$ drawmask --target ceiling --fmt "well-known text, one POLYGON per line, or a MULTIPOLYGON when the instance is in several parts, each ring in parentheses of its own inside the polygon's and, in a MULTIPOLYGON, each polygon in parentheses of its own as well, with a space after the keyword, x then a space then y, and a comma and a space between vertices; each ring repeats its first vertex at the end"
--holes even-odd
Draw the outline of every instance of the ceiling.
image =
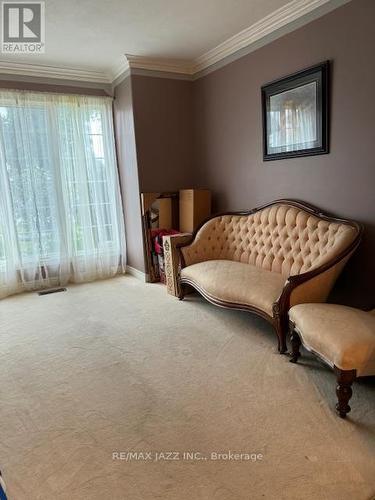
POLYGON ((248 27, 255 26, 276 13, 283 13, 285 6, 300 7, 308 7, 312 10, 317 7, 338 0, 255 0, 62 0, 45 0, 46 20, 46 47, 45 54, 35 55, 12 55, 0 53, 0 72, 8 66, 18 68, 24 65, 50 66, 75 70, 102 73, 109 81, 113 79, 126 62, 124 54, 128 53, 149 58, 177 59, 187 63, 200 57, 248 27))

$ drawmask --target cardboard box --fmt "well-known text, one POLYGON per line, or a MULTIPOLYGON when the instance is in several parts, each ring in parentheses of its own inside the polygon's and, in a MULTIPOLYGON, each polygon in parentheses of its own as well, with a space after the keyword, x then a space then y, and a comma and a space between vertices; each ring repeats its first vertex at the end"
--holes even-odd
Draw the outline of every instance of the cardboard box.
POLYGON ((160 198, 153 204, 157 206, 159 214, 159 229, 172 229, 172 202, 171 198, 160 198))
POLYGON ((151 193, 141 193, 141 201, 142 215, 150 214, 152 220, 156 220, 150 225, 154 228, 167 229, 177 228, 179 223, 178 218, 178 192, 166 193, 149 192, 151 193))
POLYGON ((184 233, 192 233, 200 224, 203 220, 210 216, 211 212, 211 193, 209 190, 197 189, 185 189, 179 191, 179 201, 180 231, 184 233))

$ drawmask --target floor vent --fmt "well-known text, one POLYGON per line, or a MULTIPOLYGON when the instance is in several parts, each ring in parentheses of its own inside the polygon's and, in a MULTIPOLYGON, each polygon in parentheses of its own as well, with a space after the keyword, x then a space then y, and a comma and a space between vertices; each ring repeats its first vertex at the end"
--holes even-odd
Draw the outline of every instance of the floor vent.
POLYGON ((63 292, 67 290, 65 287, 54 287, 56 288, 51 288, 44 290, 38 292, 38 295, 42 296, 45 295, 59 292, 63 292))

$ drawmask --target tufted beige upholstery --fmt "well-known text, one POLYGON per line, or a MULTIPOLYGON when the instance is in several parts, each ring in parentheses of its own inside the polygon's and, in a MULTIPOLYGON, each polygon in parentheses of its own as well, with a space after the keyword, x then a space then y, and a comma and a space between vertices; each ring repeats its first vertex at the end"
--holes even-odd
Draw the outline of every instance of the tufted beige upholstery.
POLYGON ((273 304, 281 294, 286 280, 278 273, 274 273, 254 266, 232 261, 214 260, 204 262, 194 264, 182 270, 180 275, 186 280, 191 280, 199 285, 211 299, 216 300, 256 307, 261 310, 272 316, 272 308, 273 304), (223 280, 223 276, 231 277, 223 280))
POLYGON ((352 226, 323 220, 299 208, 283 204, 276 204, 259 211, 251 215, 226 215, 211 219, 198 232, 194 241, 191 245, 181 249, 187 266, 209 260, 230 260, 254 265, 270 271, 280 273, 286 277, 308 271, 328 261, 351 243, 357 235, 357 231, 352 226))
MULTIPOLYGON (((228 214, 214 217, 205 223, 194 237, 191 243, 181 246, 182 260, 178 279, 179 285, 188 285, 196 289, 215 304, 251 310, 271 321, 278 336, 278 347, 280 352, 286 352, 287 314, 290 306, 301 303, 325 302, 338 276, 360 241, 361 229, 358 224, 329 218, 300 203, 289 200, 281 200, 256 210, 249 214, 228 214)), ((183 299, 187 287, 179 286, 179 298, 183 299)))
POLYGON ((289 316, 300 336, 302 341, 307 348, 319 354, 328 364, 333 365, 343 370, 357 370, 357 376, 375 375, 375 314, 344 306, 332 304, 299 304, 290 309, 289 316))

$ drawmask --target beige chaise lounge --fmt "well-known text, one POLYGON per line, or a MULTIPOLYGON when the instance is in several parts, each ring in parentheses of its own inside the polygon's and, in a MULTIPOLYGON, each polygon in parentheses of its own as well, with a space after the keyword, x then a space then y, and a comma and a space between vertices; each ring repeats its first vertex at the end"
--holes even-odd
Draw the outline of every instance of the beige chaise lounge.
POLYGON ((341 305, 331 304, 300 304, 291 308, 289 312, 292 350, 291 362, 296 363, 300 356, 300 345, 303 344, 306 349, 314 353, 334 370, 337 377, 337 383, 336 392, 338 400, 336 410, 340 417, 344 418, 351 409, 348 403, 352 395, 351 385, 357 377, 370 376, 375 375, 375 309, 368 312, 341 305))
POLYGON ((324 302, 343 267, 360 242, 361 228, 357 223, 324 215, 311 206, 292 200, 279 200, 247 212, 228 213, 215 216, 206 221, 187 243, 177 244, 181 262, 181 272, 179 278, 179 298, 183 300, 187 285, 193 287, 212 303, 220 306, 251 311, 267 319, 275 328, 278 338, 278 348, 280 353, 286 352, 286 338, 288 327, 288 311, 291 305, 308 302, 324 302))

